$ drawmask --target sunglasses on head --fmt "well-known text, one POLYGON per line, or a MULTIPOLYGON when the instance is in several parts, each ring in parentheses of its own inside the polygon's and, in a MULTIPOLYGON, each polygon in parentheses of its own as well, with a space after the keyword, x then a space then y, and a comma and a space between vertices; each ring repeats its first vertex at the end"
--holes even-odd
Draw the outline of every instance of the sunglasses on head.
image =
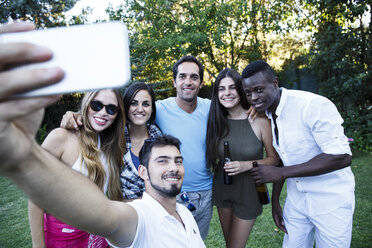
POLYGON ((190 201, 188 194, 186 192, 182 192, 182 195, 181 193, 180 198, 183 202, 188 203, 187 208, 191 211, 195 211, 196 209, 195 205, 192 203, 190 201))
POLYGON ((118 106, 117 106, 113 104, 104 105, 101 101, 96 100, 92 100, 89 105, 92 110, 97 112, 102 110, 105 106, 106 110, 106 112, 110 115, 115 115, 118 111, 119 110, 118 106))

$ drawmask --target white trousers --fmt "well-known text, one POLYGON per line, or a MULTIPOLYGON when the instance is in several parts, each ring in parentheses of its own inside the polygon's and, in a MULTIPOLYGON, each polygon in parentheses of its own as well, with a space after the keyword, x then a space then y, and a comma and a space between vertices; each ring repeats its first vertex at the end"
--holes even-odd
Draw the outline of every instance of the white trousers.
POLYGON ((310 216, 306 213, 306 209, 298 209, 287 199, 283 212, 284 221, 288 234, 285 234, 283 241, 283 248, 312 248, 315 240, 317 248, 346 248, 350 247, 352 232, 352 222, 355 205, 355 195, 350 199, 337 209, 329 213, 320 215, 310 216))

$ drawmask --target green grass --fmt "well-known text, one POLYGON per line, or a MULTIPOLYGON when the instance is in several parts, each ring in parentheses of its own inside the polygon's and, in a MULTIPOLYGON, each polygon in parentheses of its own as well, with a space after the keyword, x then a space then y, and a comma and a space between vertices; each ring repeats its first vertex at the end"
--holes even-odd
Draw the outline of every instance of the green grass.
POLYGON ((30 231, 28 223, 27 203, 27 199, 24 193, 17 188, 9 179, 0 176, 0 248, 17 247, 31 247, 31 242, 30 231))
MULTIPOLYGON (((283 234, 275 225, 272 219, 271 214, 271 204, 263 206, 263 213, 257 219, 254 225, 248 241, 246 247, 259 248, 272 248, 281 247, 282 242, 283 234)), ((210 227, 209 234, 205 242, 207 247, 225 247, 225 243, 216 207, 214 207, 213 212, 213 216, 210 227)), ((283 207, 286 192, 284 190, 282 194, 280 200, 283 207)), ((268 184, 268 188, 271 193, 272 185, 268 184)))
MULTIPOLYGON (((0 176, 0 248, 16 247, 18 248, 27 247, 31 247, 31 240, 27 214, 27 199, 23 193, 13 184, 6 178, 0 176)), ((372 185, 371 181, 372 175, 372 155, 359 152, 354 152, 352 167, 356 180, 356 207, 354 215, 353 234, 351 248, 357 248, 372 247, 372 185)), ((257 248, 277 248, 281 247, 283 234, 276 227, 271 217, 271 206, 264 206, 263 214, 258 217, 251 234, 246 247, 257 248)), ((216 209, 214 209, 213 218, 211 223, 209 235, 206 241, 206 246, 211 248, 218 247, 224 247, 224 241, 222 232, 216 209)), ((284 194, 281 198, 282 204, 284 199, 284 194)), ((268 188, 271 189, 271 184, 268 188)))
POLYGON ((352 171, 354 172, 356 184, 356 203, 353 221, 353 235, 351 244, 351 248, 372 247, 372 185, 371 181, 372 175, 372 155, 368 155, 364 153, 358 152, 353 152, 353 156, 352 171))

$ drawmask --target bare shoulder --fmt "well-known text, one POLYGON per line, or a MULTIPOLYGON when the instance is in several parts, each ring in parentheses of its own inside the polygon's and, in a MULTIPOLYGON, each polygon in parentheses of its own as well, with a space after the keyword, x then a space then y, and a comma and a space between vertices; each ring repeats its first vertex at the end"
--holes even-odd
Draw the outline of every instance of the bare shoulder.
POLYGON ((63 128, 56 128, 49 133, 44 142, 48 141, 49 142, 56 142, 60 144, 67 142, 69 139, 73 139, 76 137, 76 133, 75 133, 63 128))
POLYGON ((62 128, 57 128, 53 130, 52 130, 46 138, 42 144, 42 147, 52 153, 55 157, 60 158, 66 149, 70 149, 75 148, 77 147, 78 139, 78 133, 77 132, 73 132, 62 128))
POLYGON ((252 128, 254 128, 262 131, 267 129, 271 129, 271 124, 269 119, 265 116, 261 117, 262 116, 257 116, 251 124, 252 128))

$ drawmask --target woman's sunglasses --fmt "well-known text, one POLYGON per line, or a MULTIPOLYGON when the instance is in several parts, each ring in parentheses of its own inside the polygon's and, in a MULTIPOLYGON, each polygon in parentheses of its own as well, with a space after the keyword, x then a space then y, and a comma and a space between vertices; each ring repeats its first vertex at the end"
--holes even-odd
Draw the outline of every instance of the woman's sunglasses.
POLYGON ((105 105, 100 101, 96 100, 92 100, 89 105, 92 110, 97 112, 102 110, 105 106, 106 110, 106 112, 110 115, 114 115, 118 112, 119 108, 115 105, 111 104, 105 105))

